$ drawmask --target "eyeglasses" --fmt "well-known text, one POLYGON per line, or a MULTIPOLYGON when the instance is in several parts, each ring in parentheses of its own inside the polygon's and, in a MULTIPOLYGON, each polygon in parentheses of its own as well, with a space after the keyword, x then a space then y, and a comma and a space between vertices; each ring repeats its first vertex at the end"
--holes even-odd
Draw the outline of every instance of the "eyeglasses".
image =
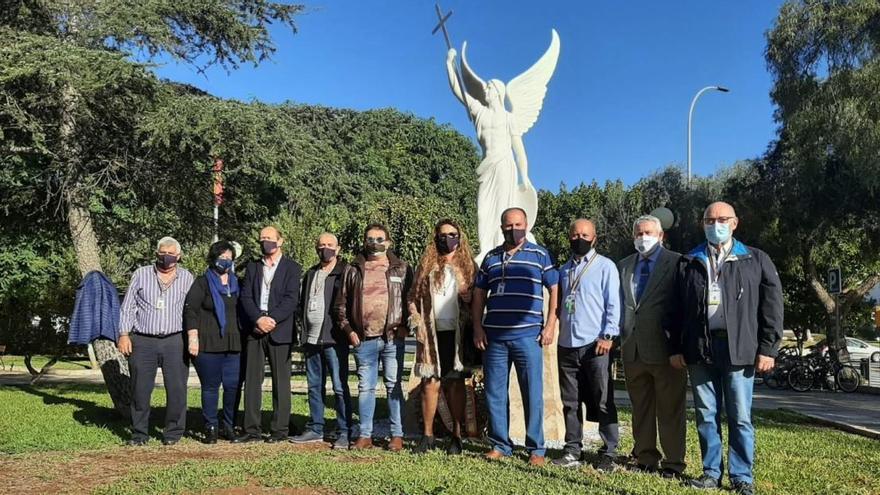
POLYGON ((367 237, 366 239, 368 243, 372 243, 379 244, 384 243, 386 239, 383 237, 367 237))
POLYGON ((456 239, 460 237, 460 233, 440 233, 439 235, 438 233, 438 238, 442 239, 446 239, 448 238, 452 239, 456 239))
POLYGON ((725 224, 729 223, 731 220, 737 217, 717 217, 711 218, 705 217, 707 218, 703 218, 703 223, 706 225, 712 225, 716 223, 725 224))

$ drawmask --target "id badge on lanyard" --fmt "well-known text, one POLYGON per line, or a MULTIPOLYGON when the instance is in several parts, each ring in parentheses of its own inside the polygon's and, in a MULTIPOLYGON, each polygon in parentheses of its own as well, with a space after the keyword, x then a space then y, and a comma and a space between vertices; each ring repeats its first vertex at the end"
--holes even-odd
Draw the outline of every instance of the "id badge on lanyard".
POLYGON ((717 280, 710 284, 708 295, 708 302, 709 306, 717 306, 721 305, 722 299, 722 295, 721 288, 717 280))
POLYGON ((576 292, 570 294, 565 298, 564 302, 564 306, 565 310, 569 315, 573 315, 575 313, 576 303, 576 292))
POLYGON ((155 308, 158 310, 164 310, 166 306, 165 299, 165 294, 161 293, 159 297, 157 299, 155 304, 155 308))
POLYGON ((718 306, 722 304, 722 292, 720 282, 721 274, 726 256, 718 261, 709 251, 710 265, 710 284, 708 288, 708 306, 718 306))
POLYGON ((313 295, 310 301, 309 306, 309 311, 315 312, 318 309, 317 296, 318 295, 313 295))
POLYGON ((260 302, 261 307, 263 307, 268 308, 270 291, 269 288, 264 285, 261 292, 261 304, 260 302))

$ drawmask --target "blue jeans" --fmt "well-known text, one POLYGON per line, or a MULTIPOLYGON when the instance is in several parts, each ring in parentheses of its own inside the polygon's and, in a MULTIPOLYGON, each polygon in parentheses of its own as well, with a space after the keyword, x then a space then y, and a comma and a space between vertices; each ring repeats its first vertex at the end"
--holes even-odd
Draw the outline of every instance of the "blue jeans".
POLYGON ((218 426, 218 416, 219 390, 222 383, 223 389, 223 425, 230 428, 234 426, 235 418, 241 393, 241 382, 240 367, 241 357, 240 353, 218 353, 200 352, 193 362, 201 384, 201 402, 204 421, 206 426, 218 426))
POLYGON ((381 361, 383 372, 383 376, 387 394, 392 436, 403 436, 402 418, 403 400, 402 386, 401 382, 404 358, 405 346, 403 339, 396 339, 386 342, 383 337, 362 340, 360 345, 354 348, 354 352, 359 382, 359 395, 358 400, 360 424, 360 438, 371 438, 373 427, 373 418, 375 410, 375 392, 378 380, 378 369, 381 361))
POLYGON ((751 412, 754 376, 754 366, 731 366, 730 361, 728 343, 726 339, 715 338, 712 342, 712 353, 713 363, 689 365, 689 370, 695 406, 697 427, 703 463, 703 473, 720 480, 723 472, 722 445, 722 400, 726 414, 729 444, 728 453, 728 474, 731 481, 753 483, 753 473, 755 434, 751 419, 751 412))
POLYGON ((526 435, 526 447, 531 454, 543 456, 545 452, 543 429, 543 355, 541 347, 534 337, 529 336, 513 340, 489 340, 483 358, 486 398, 489 420, 489 439, 493 449, 505 455, 511 455, 513 444, 509 436, 509 379, 511 364, 515 366, 525 411, 526 435))
POLYGON ((350 392, 348 382, 349 365, 348 364, 349 348, 347 344, 325 345, 304 344, 304 349, 308 389, 310 419, 305 428, 319 434, 324 434, 324 403, 326 379, 330 377, 335 397, 335 408, 338 428, 341 435, 349 436, 350 432, 352 411, 350 392))

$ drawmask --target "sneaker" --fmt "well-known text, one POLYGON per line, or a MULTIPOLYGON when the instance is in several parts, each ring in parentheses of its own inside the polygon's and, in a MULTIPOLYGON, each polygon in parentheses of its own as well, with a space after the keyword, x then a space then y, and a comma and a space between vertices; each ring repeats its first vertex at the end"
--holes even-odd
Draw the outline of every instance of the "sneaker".
POLYGON ((720 487, 720 480, 706 474, 702 474, 699 478, 690 480, 685 485, 692 488, 703 489, 715 489, 720 487))
POLYGON ((754 495, 755 493, 754 485, 751 483, 740 481, 734 481, 732 484, 733 491, 738 495, 754 495))
POLYGON ((453 437, 450 442, 446 450, 447 455, 458 455, 462 454, 463 450, 462 440, 457 437, 453 437))
POLYGON ((551 463, 555 466, 561 467, 572 468, 579 467, 581 464, 580 460, 580 456, 572 452, 565 452, 563 456, 559 458, 552 460, 551 463))
POLYGON ((148 438, 132 438, 126 442, 126 445, 129 446, 137 447, 146 446, 148 442, 148 438))
POLYGON ((423 435, 420 440, 417 446, 413 448, 413 453, 418 454, 424 454, 429 450, 433 450, 435 447, 435 437, 423 435))
POLYGON ((349 438, 347 434, 339 434, 339 435, 332 445, 332 449, 345 450, 349 449, 350 443, 349 438))
POLYGON ((312 430, 305 430, 302 434, 291 437, 290 440, 291 443, 300 444, 315 443, 323 441, 323 435, 316 432, 312 430))
POLYGON ((609 473, 615 471, 615 465, 614 458, 608 455, 601 455, 594 467, 598 471, 604 473, 609 473))

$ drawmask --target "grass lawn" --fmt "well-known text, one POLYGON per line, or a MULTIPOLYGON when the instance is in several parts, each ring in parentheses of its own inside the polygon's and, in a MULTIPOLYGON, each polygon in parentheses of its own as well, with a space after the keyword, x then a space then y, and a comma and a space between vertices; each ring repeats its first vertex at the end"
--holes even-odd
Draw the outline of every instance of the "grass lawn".
MULTIPOLYGON (((387 453, 378 449, 365 453, 332 451, 323 445, 300 446, 263 444, 239 446, 224 442, 208 447, 189 437, 174 447, 162 447, 155 439, 149 447, 135 449, 121 446, 128 437, 127 426, 112 412, 109 398, 100 387, 76 386, 0 387, 0 453, 0 472, 4 473, 3 491, 11 493, 95 492, 100 493, 252 493, 278 489, 282 493, 330 493, 363 494, 381 493, 464 494, 532 493, 660 494, 697 493, 655 476, 622 471, 604 477, 588 467, 577 470, 528 468, 522 456, 494 464, 479 458, 486 448, 476 442, 468 445, 468 454, 452 459, 439 452, 423 456, 387 453)), ((813 424, 799 416, 778 412, 755 413, 758 438, 756 473, 759 493, 803 494, 808 493, 880 494, 880 443, 813 424)), ((688 475, 699 475, 699 451, 692 422, 688 440, 688 475)), ((306 422, 307 404, 304 394, 294 395, 292 423, 300 427, 306 422)), ((197 431, 201 426, 198 390, 190 391, 189 425, 197 431)), ((625 433, 620 452, 627 453, 632 447, 630 435, 625 433)), ((629 432, 629 411, 621 411, 621 421, 629 432)), ((153 396, 157 406, 163 402, 164 393, 158 389, 153 396)), ((161 407, 154 410, 154 419, 159 420, 165 412, 161 407)), ((155 421, 154 438, 159 439, 159 421, 155 421)))
MULTIPOLYGON (((90 363, 87 357, 63 357, 49 369, 56 370, 87 370, 91 369, 90 363)), ((24 362, 24 357, 19 355, 3 355, 2 360, 7 371, 16 371, 27 372, 24 362)), ((34 355, 32 361, 32 365, 39 371, 51 358, 50 356, 40 355, 34 355)))

